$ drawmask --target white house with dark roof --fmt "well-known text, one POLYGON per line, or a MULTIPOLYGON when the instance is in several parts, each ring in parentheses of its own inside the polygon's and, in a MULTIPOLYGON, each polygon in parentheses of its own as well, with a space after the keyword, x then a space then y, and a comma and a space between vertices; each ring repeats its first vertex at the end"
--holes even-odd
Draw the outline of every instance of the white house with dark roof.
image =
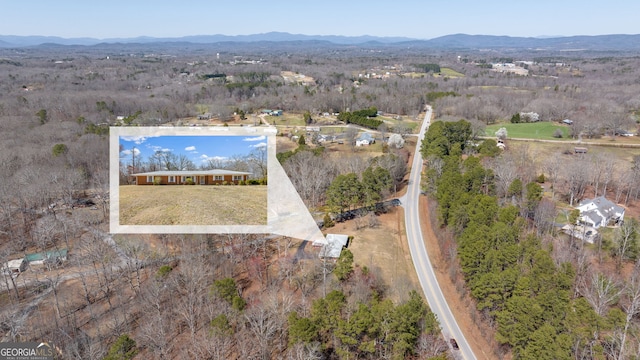
POLYGON ((576 208, 580 211, 579 223, 588 225, 594 228, 597 228, 611 224, 617 225, 623 222, 624 218, 625 210, 624 208, 608 200, 603 195, 594 199, 583 200, 576 208))
POLYGON ((370 145, 376 142, 374 138, 370 133, 367 132, 363 132, 356 140, 356 146, 359 146, 370 145))

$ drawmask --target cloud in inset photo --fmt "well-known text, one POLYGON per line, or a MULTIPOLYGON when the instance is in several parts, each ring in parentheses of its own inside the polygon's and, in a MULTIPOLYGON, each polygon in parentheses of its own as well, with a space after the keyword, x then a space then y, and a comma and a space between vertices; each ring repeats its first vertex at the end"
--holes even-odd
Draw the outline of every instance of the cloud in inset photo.
POLYGON ((258 136, 256 137, 248 137, 243 139, 243 141, 253 142, 258 141, 262 141, 266 140, 266 136, 258 136))
POLYGON ((121 151, 120 152, 120 156, 123 157, 129 156, 133 154, 132 153, 136 156, 140 155, 141 151, 137 148, 133 148, 133 150, 128 149, 121 151))
POLYGON ((120 138, 124 141, 133 142, 139 145, 144 143, 147 139, 152 138, 157 136, 121 136, 120 138))

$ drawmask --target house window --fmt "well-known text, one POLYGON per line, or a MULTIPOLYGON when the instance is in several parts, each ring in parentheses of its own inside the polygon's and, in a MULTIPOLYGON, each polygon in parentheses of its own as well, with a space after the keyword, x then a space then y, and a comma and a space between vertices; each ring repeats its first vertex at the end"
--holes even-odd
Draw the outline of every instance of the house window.
POLYGON ((233 178, 234 181, 238 181, 242 180, 242 175, 234 175, 233 178))
POLYGON ((185 181, 185 176, 181 176, 181 182, 184 183, 185 181))
POLYGON ((149 183, 153 183, 154 181, 153 176, 147 176, 147 182, 149 183))
POLYGON ((175 176, 169 176, 168 178, 168 182, 171 183, 175 183, 175 176))
POLYGON ((215 181, 223 181, 223 176, 221 175, 215 175, 214 178, 215 181))

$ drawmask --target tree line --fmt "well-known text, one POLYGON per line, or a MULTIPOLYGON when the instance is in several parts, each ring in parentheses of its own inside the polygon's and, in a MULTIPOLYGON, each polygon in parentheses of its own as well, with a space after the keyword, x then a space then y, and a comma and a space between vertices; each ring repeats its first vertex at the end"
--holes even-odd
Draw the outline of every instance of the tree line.
POLYGON ((639 313, 640 295, 640 262, 634 266, 632 278, 614 286, 615 291, 600 287, 601 300, 594 301, 594 287, 598 288, 597 282, 580 289, 579 285, 587 275, 573 257, 563 258, 557 255, 562 251, 554 246, 555 242, 543 241, 532 228, 540 208, 545 206, 540 185, 533 181, 523 186, 519 179, 512 181, 507 191, 515 200, 503 202, 498 195, 497 174, 483 166, 491 157, 470 156, 463 160, 462 153, 470 138, 469 124, 462 120, 457 122, 434 122, 427 132, 422 150, 427 160, 425 189, 436 202, 439 222, 453 235, 459 265, 465 280, 466 287, 475 301, 477 310, 496 332, 495 339, 520 359, 624 358, 632 353, 638 342, 626 336, 639 327, 632 319, 639 313), (593 306, 605 298, 609 299, 606 307, 596 311, 593 306), (616 300, 603 294, 617 293, 616 300))
POLYGON ((373 129, 377 129, 384 122, 378 119, 374 119, 377 115, 378 111, 376 107, 372 107, 367 109, 350 112, 344 111, 340 113, 337 117, 338 120, 343 121, 347 124, 354 124, 362 126, 368 128, 373 129))

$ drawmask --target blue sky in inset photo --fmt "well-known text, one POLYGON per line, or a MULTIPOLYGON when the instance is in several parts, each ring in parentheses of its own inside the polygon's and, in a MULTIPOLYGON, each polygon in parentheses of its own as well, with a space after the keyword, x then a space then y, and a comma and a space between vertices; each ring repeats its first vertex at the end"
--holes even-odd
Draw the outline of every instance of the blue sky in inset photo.
POLYGON ((119 136, 120 151, 120 159, 125 162, 131 161, 134 150, 136 158, 145 161, 158 150, 164 152, 169 151, 177 155, 185 155, 197 166, 204 164, 210 159, 224 161, 234 156, 246 156, 254 149, 267 146, 267 141, 266 136, 188 136, 165 135, 161 136, 119 136))

